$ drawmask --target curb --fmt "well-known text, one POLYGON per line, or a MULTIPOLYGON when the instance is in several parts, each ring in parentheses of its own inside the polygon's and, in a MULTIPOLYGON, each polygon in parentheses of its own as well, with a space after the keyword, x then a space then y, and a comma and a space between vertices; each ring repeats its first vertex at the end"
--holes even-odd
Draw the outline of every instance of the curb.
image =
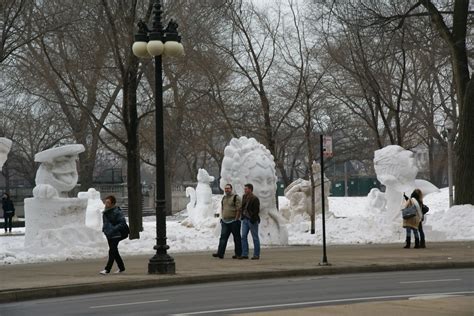
POLYGON ((384 265, 379 265, 375 264, 363 266, 323 266, 307 269, 254 272, 243 274, 236 273, 230 274, 191 276, 182 277, 178 275, 163 279, 144 279, 120 281, 107 283, 95 283, 77 284, 24 289, 13 289, 0 291, 0 303, 8 303, 29 300, 50 298, 64 296, 91 294, 105 292, 110 292, 160 287, 203 283, 266 279, 293 277, 314 276, 338 274, 399 271, 416 270, 468 268, 474 268, 474 262, 435 262, 433 263, 419 263, 384 265))

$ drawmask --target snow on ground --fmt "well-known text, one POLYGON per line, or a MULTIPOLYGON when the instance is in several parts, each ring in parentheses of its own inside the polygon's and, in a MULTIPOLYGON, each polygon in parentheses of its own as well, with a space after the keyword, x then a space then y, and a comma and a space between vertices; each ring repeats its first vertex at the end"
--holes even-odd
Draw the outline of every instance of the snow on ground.
MULTIPOLYGON (((326 215, 326 239, 328 244, 402 243, 404 239, 404 230, 401 226, 402 220, 388 222, 384 215, 367 209, 366 197, 329 197, 329 211, 326 215)), ((474 205, 454 206, 448 210, 448 191, 446 187, 441 192, 428 195, 425 199, 425 204, 430 207, 424 226, 428 247, 430 241, 474 240, 474 205)), ((13 230, 17 235, 4 236, 0 234, 0 264, 12 264, 42 262, 105 257, 108 250, 106 244, 96 249, 66 249, 59 251, 60 255, 51 255, 46 251, 40 252, 34 249, 24 248, 24 236, 19 235, 24 232, 24 228, 13 230)), ((214 228, 203 228, 199 230, 181 225, 181 221, 186 217, 184 211, 167 219, 167 242, 170 247, 169 253, 196 251, 213 251, 217 249, 218 239, 214 228)), ((322 226, 321 215, 317 215, 315 225, 315 235, 310 234, 310 219, 300 217, 288 224, 289 238, 289 245, 322 244, 322 226)), ((121 242, 119 249, 125 255, 142 254, 154 255, 153 247, 156 243, 155 216, 144 218, 144 229, 139 240, 125 240, 121 242)), ((227 253, 233 253, 233 244, 230 237, 227 253)), ((280 205, 286 201, 280 198, 280 205)))

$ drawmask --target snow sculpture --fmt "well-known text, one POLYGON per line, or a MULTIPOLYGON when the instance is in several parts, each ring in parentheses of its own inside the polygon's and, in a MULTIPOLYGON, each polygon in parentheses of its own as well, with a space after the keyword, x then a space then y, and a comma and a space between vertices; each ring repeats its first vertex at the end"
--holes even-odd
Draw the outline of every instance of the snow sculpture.
POLYGON ((12 141, 6 138, 2 137, 0 137, 0 172, 2 168, 7 159, 7 157, 12 145, 12 141))
MULTIPOLYGON (((302 215, 308 218, 311 216, 311 181, 302 179, 297 179, 286 188, 284 193, 289 202, 288 214, 285 217, 291 221, 295 218, 296 215, 302 215)), ((321 172, 320 164, 314 161, 312 165, 312 170, 315 183, 314 194, 315 192, 315 213, 317 214, 322 212, 321 194, 321 172)), ((325 207, 326 212, 328 209, 328 199, 330 188, 330 180, 324 175, 325 207)))
POLYGON ((190 201, 187 205, 188 219, 187 217, 181 224, 185 226, 198 228, 201 226, 209 227, 216 224, 213 219, 214 215, 212 193, 210 183, 214 181, 214 177, 209 175, 206 170, 199 168, 197 176, 198 183, 196 189, 189 187, 186 188, 186 196, 190 197, 190 201))
POLYGON ((374 168, 377 175, 377 179, 386 187, 385 195, 386 203, 386 208, 389 214, 395 219, 400 219, 400 207, 403 201, 403 193, 410 194, 416 188, 420 188, 425 196, 430 193, 439 191, 439 189, 426 180, 414 180, 418 171, 413 153, 397 145, 390 145, 378 150, 374 152, 374 168))
POLYGON ((78 192, 78 198, 83 199, 87 199, 88 201, 87 205, 85 221, 85 225, 89 227, 100 231, 102 228, 102 212, 105 206, 102 201, 100 196, 100 192, 99 192, 93 188, 89 188, 87 192, 78 192))
POLYGON ((36 186, 33 190, 33 198, 25 198, 25 246, 37 251, 60 252, 67 252, 82 251, 86 248, 101 246, 97 243, 104 243, 104 239, 100 230, 92 229, 85 225, 88 200, 84 198, 67 198, 67 192, 77 185, 78 176, 76 168, 76 162, 79 153, 84 151, 84 145, 74 144, 49 149, 35 155, 35 161, 41 163, 36 176, 36 186))
POLYGON ((286 220, 277 212, 275 199, 277 178, 275 167, 274 159, 268 149, 253 138, 241 137, 239 139, 233 138, 225 149, 221 172, 220 186, 223 190, 227 183, 231 184, 238 195, 242 198, 245 183, 251 183, 254 187, 254 194, 260 199, 260 214, 261 222, 259 226, 259 233, 262 244, 272 245, 284 245, 288 244, 288 234, 286 226, 286 220))
POLYGON ((387 201, 386 201, 384 193, 382 192, 377 188, 372 188, 369 193, 368 196, 368 205, 370 210, 374 210, 379 212, 382 211, 386 210, 386 207, 387 201))

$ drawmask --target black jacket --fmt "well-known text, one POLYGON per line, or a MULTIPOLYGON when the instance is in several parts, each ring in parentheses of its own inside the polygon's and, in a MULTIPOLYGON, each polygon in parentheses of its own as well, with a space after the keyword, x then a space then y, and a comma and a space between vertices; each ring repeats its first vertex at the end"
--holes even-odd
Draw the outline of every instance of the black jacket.
POLYGON ((11 199, 2 198, 2 206, 4 213, 4 217, 7 217, 14 216, 15 212, 15 209, 13 203, 11 199))
POLYGON ((260 205, 259 198, 252 194, 249 195, 245 194, 244 195, 242 199, 242 213, 246 218, 245 214, 248 213, 249 218, 252 223, 259 222, 260 222, 259 212, 260 210, 260 205), (244 211, 246 210, 247 212, 244 211))
POLYGON ((118 238, 122 237, 121 233, 121 229, 123 229, 126 225, 126 221, 119 206, 115 206, 114 208, 106 209, 103 213, 103 226, 102 230, 105 235, 107 239, 118 238))

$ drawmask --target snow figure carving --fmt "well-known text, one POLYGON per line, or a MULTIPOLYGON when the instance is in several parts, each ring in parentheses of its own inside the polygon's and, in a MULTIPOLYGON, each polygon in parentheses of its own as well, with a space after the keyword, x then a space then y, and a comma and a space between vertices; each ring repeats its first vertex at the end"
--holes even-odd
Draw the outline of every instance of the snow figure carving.
POLYGON ((12 145, 12 141, 9 139, 2 137, 0 137, 0 172, 2 168, 7 159, 9 151, 10 151, 12 145))
POLYGON ((288 234, 286 226, 286 220, 277 212, 275 199, 277 178, 275 167, 274 159, 268 149, 253 138, 241 137, 239 139, 233 138, 225 149, 221 172, 220 186, 223 190, 227 183, 232 184, 234 190, 241 198, 243 195, 244 186, 247 182, 253 184, 254 190, 254 194, 260 199, 260 214, 261 222, 259 226, 259 232, 261 243, 269 245, 284 245, 288 244, 288 234))
POLYGON ((206 170, 199 168, 197 176, 198 183, 196 189, 189 187, 186 188, 186 196, 190 198, 190 203, 187 204, 188 217, 181 224, 185 226, 198 228, 201 226, 209 227, 215 225, 215 221, 213 219, 214 215, 212 195, 212 191, 210 185, 210 183, 214 181, 214 177, 209 175, 206 170))
POLYGON ((386 202, 386 206, 389 216, 394 219, 400 219, 400 208, 403 201, 403 193, 410 195, 415 188, 419 188, 425 196, 430 193, 440 191, 437 187, 425 180, 415 180, 418 170, 413 153, 397 145, 390 145, 375 151, 374 156, 374 168, 377 175, 377 179, 386 187, 385 196, 386 202))
MULTIPOLYGON (((311 215, 311 181, 302 179, 301 178, 296 180, 287 187, 284 192, 285 196, 289 201, 288 213, 285 217, 291 221, 298 215, 302 215, 304 217, 309 219, 311 215)), ((320 164, 313 161, 312 170, 315 183, 314 193, 315 191, 315 213, 318 214, 322 212, 321 193, 321 171, 320 164)), ((330 180, 324 175, 325 205, 325 211, 328 211, 328 199, 330 188, 330 180)))
POLYGON ((25 198, 25 247, 41 253, 46 251, 50 253, 66 252, 72 255, 76 252, 80 253, 91 248, 101 247, 105 245, 100 229, 93 229, 86 226, 86 211, 89 199, 83 198, 67 198, 67 192, 77 185, 78 176, 75 164, 79 154, 84 151, 84 145, 74 144, 48 149, 35 155, 35 161, 41 163, 36 176, 36 186, 33 190, 33 198, 25 198))
POLYGON ((368 205, 371 210, 374 210, 379 212, 387 210, 386 209, 386 207, 387 201, 383 192, 382 192, 377 188, 372 188, 369 193, 368 196, 368 205))
POLYGON ((99 192, 93 188, 89 188, 87 192, 78 192, 78 198, 82 199, 86 199, 88 200, 86 212, 85 225, 91 228, 101 231, 102 227, 102 212, 105 206, 102 201, 100 196, 100 192, 99 192))

